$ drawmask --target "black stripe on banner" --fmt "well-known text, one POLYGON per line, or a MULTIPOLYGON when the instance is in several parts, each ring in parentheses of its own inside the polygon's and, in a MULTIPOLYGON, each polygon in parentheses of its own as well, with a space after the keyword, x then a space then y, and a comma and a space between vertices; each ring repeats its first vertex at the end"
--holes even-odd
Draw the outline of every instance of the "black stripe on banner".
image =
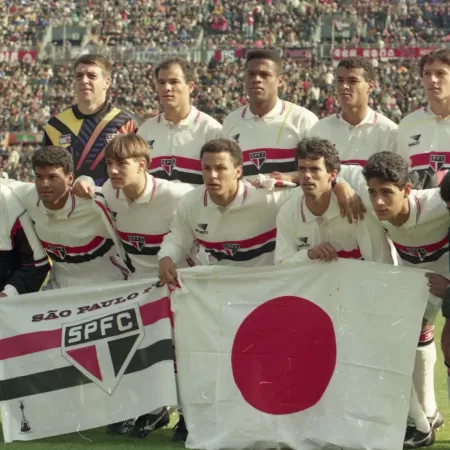
POLYGON ((250 250, 237 251, 234 255, 228 255, 223 252, 212 250, 206 249, 206 251, 219 261, 223 260, 238 261, 248 261, 258 257, 263 254, 273 252, 275 249, 275 241, 272 241, 263 245, 260 247, 250 250))
MULTIPOLYGON (((88 384, 93 382, 73 366, 61 368, 0 381, 0 401, 6 401, 41 394, 88 384)), ((171 339, 164 339, 137 351, 130 362, 124 375, 138 372, 147 369, 157 363, 164 361, 174 361, 173 343, 171 339)))

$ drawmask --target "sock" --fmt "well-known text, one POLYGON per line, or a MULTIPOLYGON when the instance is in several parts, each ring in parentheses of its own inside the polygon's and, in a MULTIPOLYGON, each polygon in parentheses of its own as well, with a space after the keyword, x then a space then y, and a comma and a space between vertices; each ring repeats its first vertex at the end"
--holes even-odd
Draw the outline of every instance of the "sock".
POLYGON ((418 430, 424 433, 428 433, 431 428, 427 418, 418 400, 416 392, 413 385, 411 391, 409 412, 409 416, 412 420, 418 430))
POLYGON ((415 364, 413 374, 413 383, 417 396, 418 401, 422 406, 427 417, 431 417, 435 414, 437 409, 434 387, 434 368, 436 361, 436 347, 434 341, 433 328, 420 334, 419 345, 416 353, 415 364))

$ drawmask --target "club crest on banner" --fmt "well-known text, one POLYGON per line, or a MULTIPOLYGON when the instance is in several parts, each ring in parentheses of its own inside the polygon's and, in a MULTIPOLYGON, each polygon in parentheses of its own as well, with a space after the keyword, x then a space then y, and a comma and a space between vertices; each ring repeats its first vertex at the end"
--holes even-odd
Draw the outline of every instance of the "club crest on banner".
POLYGON ((62 328, 62 343, 61 347, 62 355, 83 374, 109 395, 112 395, 136 352, 144 336, 144 330, 138 304, 112 313, 99 315, 64 324, 62 328))

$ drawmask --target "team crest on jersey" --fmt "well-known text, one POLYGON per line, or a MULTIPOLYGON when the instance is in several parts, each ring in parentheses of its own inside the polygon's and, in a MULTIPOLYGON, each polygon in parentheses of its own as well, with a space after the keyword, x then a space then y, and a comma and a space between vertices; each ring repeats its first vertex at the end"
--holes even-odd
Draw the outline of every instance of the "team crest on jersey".
POLYGON ((225 251, 226 255, 230 256, 234 256, 239 249, 240 249, 240 245, 239 244, 231 243, 225 243, 222 245, 225 251))
POLYGON ((406 249, 408 253, 409 254, 418 258, 422 261, 424 260, 427 254, 426 250, 424 248, 420 248, 415 247, 411 248, 408 248, 406 249))
POLYGON ((167 158, 165 159, 161 159, 161 166, 169 177, 170 176, 172 175, 173 166, 174 167, 176 162, 175 158, 167 158))
POLYGON ((62 331, 62 343, 61 348, 63 357, 79 370, 83 374, 109 395, 112 395, 116 387, 119 383, 141 343, 144 336, 144 332, 141 315, 137 305, 133 307, 129 306, 121 310, 63 324, 62 331))
POLYGON ((142 250, 145 245, 145 238, 142 236, 128 236, 128 239, 129 243, 139 251, 143 251, 142 250))
POLYGON ((147 142, 150 149, 151 150, 153 150, 153 147, 155 140, 148 140, 147 142))
POLYGON ((66 256, 67 252, 64 246, 55 246, 49 245, 48 248, 49 252, 53 253, 54 255, 60 259, 64 260, 66 256))
POLYGON ((65 134, 67 135, 61 135, 59 138, 59 145, 63 145, 70 144, 71 142, 71 135, 69 134, 65 134))
POLYGON ((106 133, 105 135, 105 139, 106 143, 108 143, 115 137, 120 133, 106 133))
POLYGON ((260 151, 256 152, 250 152, 250 159, 257 168, 259 171, 266 160, 266 152, 264 151, 260 151))
POLYGON ((430 167, 436 172, 438 171, 444 166, 445 162, 445 155, 430 155, 430 167))

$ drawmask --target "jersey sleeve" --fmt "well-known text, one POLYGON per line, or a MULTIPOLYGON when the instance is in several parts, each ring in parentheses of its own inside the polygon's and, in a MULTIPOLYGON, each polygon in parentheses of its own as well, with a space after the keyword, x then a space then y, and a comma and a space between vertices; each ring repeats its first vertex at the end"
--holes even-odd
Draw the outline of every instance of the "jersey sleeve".
POLYGON ((358 233, 358 243, 362 256, 365 260, 379 263, 394 264, 393 251, 387 237, 379 223, 377 223, 376 219, 369 215, 366 215, 365 220, 359 221, 357 225, 358 233))
POLYGON ((170 257, 174 263, 177 263, 188 256, 193 244, 195 241, 195 237, 189 224, 188 219, 188 207, 187 202, 181 201, 175 213, 174 217, 170 226, 169 233, 165 235, 158 256, 158 261, 165 257, 170 257))
POLYGON ((29 182, 15 181, 15 180, 7 184, 9 188, 20 201, 25 208, 26 209, 30 208, 35 200, 35 196, 31 194, 33 194, 36 190, 34 183, 29 182))
POLYGON ((47 276, 50 269, 49 261, 34 230, 31 220, 27 212, 23 212, 21 216, 17 219, 12 231, 13 250, 19 263, 18 266, 6 282, 5 293, 15 292, 7 287, 11 286, 19 294, 35 292, 40 290, 47 276))

